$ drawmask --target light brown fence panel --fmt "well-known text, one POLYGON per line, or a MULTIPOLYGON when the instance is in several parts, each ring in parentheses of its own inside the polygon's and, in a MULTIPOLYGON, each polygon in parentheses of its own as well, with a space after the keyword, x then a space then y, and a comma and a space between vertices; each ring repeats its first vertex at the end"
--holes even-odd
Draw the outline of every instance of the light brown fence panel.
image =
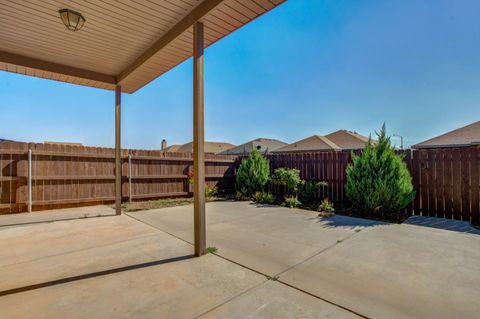
MULTIPOLYGON (((34 210, 96 204, 113 202, 115 194, 115 162, 114 149, 54 144, 33 144, 10 142, 0 142, 0 213, 9 213, 26 211, 27 205, 28 149, 32 149, 32 197, 34 210)), ((158 151, 130 150, 122 150, 122 193, 125 201, 130 194, 128 158, 129 151, 135 156, 132 162, 132 193, 136 199, 191 195, 187 174, 192 165, 192 154, 168 153, 158 151)), ((206 153, 206 178, 208 186, 216 186, 225 191, 230 191, 234 188, 235 156, 216 156, 206 153)))
POLYGON ((28 143, 7 142, 0 142, 0 213, 20 212, 26 208, 27 190, 27 182, 26 178, 27 166, 27 159, 28 143))

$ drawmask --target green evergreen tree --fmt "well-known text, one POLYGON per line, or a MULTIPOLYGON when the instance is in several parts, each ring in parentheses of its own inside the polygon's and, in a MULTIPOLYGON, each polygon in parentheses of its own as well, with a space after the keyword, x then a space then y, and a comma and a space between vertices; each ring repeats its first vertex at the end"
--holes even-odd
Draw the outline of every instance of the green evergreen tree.
POLYGON ((390 138, 386 134, 385 124, 383 124, 381 131, 377 134, 378 140, 375 144, 370 139, 362 153, 359 155, 352 154, 352 163, 347 168, 347 174, 346 193, 354 208, 368 214, 373 214, 382 216, 386 214, 397 214, 409 204, 413 199, 415 195, 413 188, 411 176, 404 161, 404 155, 397 155, 394 148, 391 144, 390 138))
POLYGON ((269 178, 270 169, 268 160, 264 157, 260 151, 254 149, 248 158, 243 160, 240 166, 237 171, 236 180, 237 186, 239 190, 243 195, 247 196, 251 196, 258 191, 262 191, 269 178))

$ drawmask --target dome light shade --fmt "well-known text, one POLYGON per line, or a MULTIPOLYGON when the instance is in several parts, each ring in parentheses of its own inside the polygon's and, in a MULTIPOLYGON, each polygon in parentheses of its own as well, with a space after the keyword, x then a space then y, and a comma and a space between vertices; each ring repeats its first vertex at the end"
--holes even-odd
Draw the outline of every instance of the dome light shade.
POLYGON ((75 11, 68 9, 61 9, 59 11, 62 21, 67 28, 69 30, 73 31, 77 31, 81 29, 86 21, 82 14, 79 13, 75 11))

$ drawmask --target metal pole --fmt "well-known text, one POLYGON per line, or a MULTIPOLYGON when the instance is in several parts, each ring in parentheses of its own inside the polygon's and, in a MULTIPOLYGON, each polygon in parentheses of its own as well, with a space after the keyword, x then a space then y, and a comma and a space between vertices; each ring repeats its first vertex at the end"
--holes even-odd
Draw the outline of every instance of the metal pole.
POLYGON ((194 155, 194 222, 195 256, 200 256, 206 253, 206 232, 205 209, 205 174, 204 151, 204 66, 203 62, 204 42, 204 23, 196 21, 194 25, 193 50, 193 64, 194 68, 193 73, 194 121, 193 125, 194 155))
POLYGON ((121 153, 121 86, 116 85, 115 90, 115 198, 116 214, 119 215, 121 214, 122 189, 121 180, 122 176, 121 153))
POLYGON ((394 137, 399 137, 401 141, 401 145, 400 147, 402 151, 404 148, 403 140, 403 136, 398 134, 393 134, 394 137))
POLYGON ((28 191, 28 198, 27 202, 28 206, 28 212, 31 213, 32 211, 32 151, 30 148, 28 151, 28 179, 27 183, 28 191))
POLYGON ((131 204, 132 200, 132 164, 132 156, 130 153, 128 156, 128 174, 129 192, 129 201, 131 204))

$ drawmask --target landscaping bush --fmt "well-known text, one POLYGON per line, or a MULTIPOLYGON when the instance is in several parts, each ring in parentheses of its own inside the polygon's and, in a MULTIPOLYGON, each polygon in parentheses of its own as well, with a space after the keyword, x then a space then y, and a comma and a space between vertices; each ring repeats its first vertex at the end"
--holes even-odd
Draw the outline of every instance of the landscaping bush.
POLYGON ((284 206, 291 208, 298 208, 302 206, 302 203, 300 202, 296 196, 289 196, 285 198, 284 202, 284 206))
POLYGON ((395 151, 386 132, 385 125, 383 125, 380 133, 377 133, 378 141, 375 145, 370 140, 360 155, 352 155, 352 163, 347 168, 347 173, 346 194, 352 203, 354 208, 359 210, 363 214, 367 214, 379 217, 384 217, 391 214, 399 217, 399 211, 403 209, 413 200, 415 193, 413 189, 411 176, 403 159, 403 155, 396 155, 395 151))
POLYGON ((262 155, 260 151, 254 150, 247 159, 243 160, 237 172, 236 181, 238 189, 243 195, 247 196, 251 196, 258 191, 262 191, 269 178, 269 169, 270 171, 268 160, 262 155))
POLYGON ((314 202, 319 190, 321 187, 323 191, 328 185, 326 182, 322 181, 319 182, 315 181, 303 181, 300 183, 299 190, 299 199, 305 204, 314 202))
POLYGON ((258 203, 267 204, 272 204, 275 202, 275 198, 274 197, 271 193, 263 192, 256 192, 254 196, 254 201, 258 203))
POLYGON ((328 198, 324 198, 321 203, 318 208, 318 209, 320 212, 333 213, 335 210, 333 206, 333 204, 328 198))
POLYGON ((277 168, 274 175, 271 180, 278 185, 281 185, 286 187, 288 191, 292 192, 296 195, 298 192, 299 186, 301 185, 302 181, 300 177, 300 171, 297 169, 281 168, 277 168))
POLYGON ((235 200, 240 201, 250 201, 251 199, 251 198, 242 193, 243 192, 237 191, 235 195, 235 200))
POLYGON ((217 196, 218 194, 218 188, 216 186, 212 187, 210 187, 207 183, 205 186, 205 195, 207 199, 211 199, 217 196))

